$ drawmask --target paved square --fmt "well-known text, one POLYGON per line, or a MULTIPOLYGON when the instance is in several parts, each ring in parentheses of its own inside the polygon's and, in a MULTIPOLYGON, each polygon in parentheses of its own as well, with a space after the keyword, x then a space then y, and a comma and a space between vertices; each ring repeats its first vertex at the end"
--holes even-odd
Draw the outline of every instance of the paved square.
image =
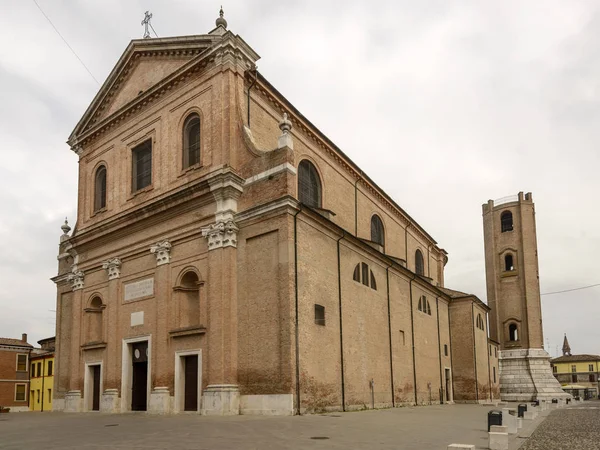
POLYGON ((487 412, 494 408, 477 405, 444 405, 369 411, 286 417, 235 416, 231 417, 212 417, 193 415, 154 416, 141 413, 106 415, 95 413, 74 414, 58 413, 13 413, 0 415, 0 448, 4 450, 75 449, 202 449, 210 450, 233 449, 376 449, 445 449, 449 443, 473 443, 479 448, 487 448, 487 412))

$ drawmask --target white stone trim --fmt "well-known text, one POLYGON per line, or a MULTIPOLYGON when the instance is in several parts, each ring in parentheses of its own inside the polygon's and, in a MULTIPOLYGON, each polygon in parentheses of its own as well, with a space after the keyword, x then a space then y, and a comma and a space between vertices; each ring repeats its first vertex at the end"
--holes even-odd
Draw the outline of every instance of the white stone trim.
POLYGON ((185 379, 184 364, 184 356, 198 355, 198 399, 197 412, 200 413, 202 404, 202 349, 194 349, 196 350, 175 351, 175 366, 174 389, 174 405, 173 412, 178 413, 184 411, 185 379))
POLYGON ((246 187, 254 183, 262 180, 269 177, 282 172, 289 172, 295 176, 297 172, 296 169, 293 165, 288 162, 281 164, 251 177, 245 180, 244 187, 246 187))
POLYGON ((265 395, 240 395, 240 414, 249 415, 289 416, 294 414, 293 399, 293 394, 269 394, 265 395))
POLYGON ((165 240, 157 243, 150 248, 151 253, 156 255, 156 265, 158 266, 170 263, 171 258, 170 253, 172 247, 169 241, 165 240))
POLYGON ((259 216, 261 216, 267 213, 281 208, 288 207, 297 210, 298 202, 290 197, 286 197, 288 198, 281 199, 274 202, 263 205, 259 207, 244 211, 240 213, 236 214, 235 218, 237 222, 241 222, 259 216))
POLYGON ((131 403, 132 399, 131 394, 133 373, 132 372, 132 344, 139 342, 148 341, 148 358, 147 381, 147 403, 146 408, 149 409, 149 405, 151 394, 152 353, 152 334, 129 338, 124 338, 122 341, 122 361, 121 384, 121 412, 131 411, 131 403))
POLYGON ((103 269, 107 270, 108 276, 108 280, 111 280, 120 278, 122 261, 118 258, 112 258, 102 263, 103 269))
POLYGON ((104 372, 103 365, 103 361, 101 360, 99 361, 89 362, 85 362, 84 376, 83 405, 83 411, 92 411, 93 405, 93 392, 92 367, 100 365, 100 376, 99 397, 100 399, 103 392, 103 376, 104 372))

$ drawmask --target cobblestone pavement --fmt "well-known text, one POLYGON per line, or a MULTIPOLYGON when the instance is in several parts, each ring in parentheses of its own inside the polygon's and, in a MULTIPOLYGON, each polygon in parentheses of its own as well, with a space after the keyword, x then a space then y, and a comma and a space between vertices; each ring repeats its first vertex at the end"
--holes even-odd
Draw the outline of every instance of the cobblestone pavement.
POLYGON ((519 450, 600 450, 600 401, 587 401, 566 408, 553 411, 519 450))
POLYGON ((71 414, 59 413, 12 413, 0 415, 0 450, 74 449, 178 449, 215 450, 234 449, 238 450, 321 449, 389 449, 399 450, 446 449, 450 443, 474 444, 479 449, 487 448, 487 412, 494 408, 478 405, 444 405, 304 416, 298 417, 265 417, 253 416, 211 417, 185 414, 174 416, 154 416, 138 413, 107 415, 96 413, 71 414))

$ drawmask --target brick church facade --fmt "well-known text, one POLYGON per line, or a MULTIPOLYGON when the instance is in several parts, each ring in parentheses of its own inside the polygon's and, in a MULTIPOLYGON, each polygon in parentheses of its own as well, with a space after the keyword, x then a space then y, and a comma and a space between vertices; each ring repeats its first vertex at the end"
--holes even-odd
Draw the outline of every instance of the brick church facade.
POLYGON ((79 158, 78 214, 73 231, 65 222, 60 244, 57 284, 57 343, 54 410, 120 412, 138 410, 160 413, 195 411, 205 414, 282 414, 461 401, 479 402, 498 397, 497 344, 488 339, 487 306, 474 296, 444 287, 444 267, 449 258, 434 239, 254 69, 259 55, 241 38, 229 31, 221 15, 214 30, 205 35, 135 40, 131 42, 67 141, 79 158))

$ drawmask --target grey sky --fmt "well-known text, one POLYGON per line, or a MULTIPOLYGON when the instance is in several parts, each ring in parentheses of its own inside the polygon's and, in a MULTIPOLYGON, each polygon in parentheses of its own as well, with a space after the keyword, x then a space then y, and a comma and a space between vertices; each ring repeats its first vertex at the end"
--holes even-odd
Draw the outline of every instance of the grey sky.
MULTIPOLYGON (((599 172, 600 109, 600 1, 461 2, 435 1, 301 1, 237 1, 223 4, 230 30, 241 35, 262 57, 258 69, 289 100, 374 179, 449 252, 446 286, 485 297, 481 203, 521 191, 533 193, 536 204, 541 290, 547 292, 600 283, 594 260, 600 252, 599 172)), ((0 336, 15 337, 27 331, 31 342, 54 334, 55 288, 49 278, 56 273, 57 245, 63 216, 76 217, 77 158, 64 142, 99 88, 31 1, 7 0, 0 2, 0 206, 0 238, 3 243, 3 257, 0 261, 0 336)), ((37 1, 101 84, 131 39, 141 37, 144 10, 153 12, 152 24, 160 37, 205 33, 212 29, 221 3, 202 1, 37 1)), ((566 331, 574 353, 599 353, 600 286, 591 289, 543 297, 544 332, 553 355, 566 331)))

